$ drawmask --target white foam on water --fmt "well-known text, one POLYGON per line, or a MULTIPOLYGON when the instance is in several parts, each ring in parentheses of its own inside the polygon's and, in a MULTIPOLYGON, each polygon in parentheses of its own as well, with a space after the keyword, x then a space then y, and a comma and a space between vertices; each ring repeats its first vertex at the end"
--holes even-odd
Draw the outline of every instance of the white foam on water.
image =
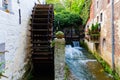
POLYGON ((84 57, 83 53, 81 52, 83 51, 78 50, 82 48, 78 47, 77 48, 75 47, 70 46, 72 45, 67 45, 65 49, 65 54, 66 58, 77 59, 77 58, 84 57))

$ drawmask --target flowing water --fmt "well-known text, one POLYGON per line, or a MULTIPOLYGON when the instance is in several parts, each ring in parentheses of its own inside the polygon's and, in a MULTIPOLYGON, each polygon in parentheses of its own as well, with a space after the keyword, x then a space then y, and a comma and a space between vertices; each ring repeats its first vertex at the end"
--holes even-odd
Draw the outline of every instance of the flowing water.
POLYGON ((71 72, 75 77, 76 79, 74 80, 114 80, 106 73, 105 73, 101 65, 97 61, 94 57, 94 56, 89 53, 84 49, 80 47, 79 46, 79 42, 74 41, 73 43, 74 47, 73 47, 70 45, 66 45, 65 58, 66 56, 66 62, 69 67, 71 72))

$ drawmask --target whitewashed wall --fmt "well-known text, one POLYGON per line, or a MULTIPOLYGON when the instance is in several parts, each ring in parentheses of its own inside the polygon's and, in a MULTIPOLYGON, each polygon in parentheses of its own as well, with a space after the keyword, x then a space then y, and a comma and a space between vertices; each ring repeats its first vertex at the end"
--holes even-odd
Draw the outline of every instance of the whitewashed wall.
POLYGON ((37 4, 37 0, 19 0, 20 2, 20 4, 17 3, 17 0, 11 0, 12 2, 11 11, 12 9, 12 15, 11 13, 7 13, 1 10, 0 11, 0 43, 6 42, 5 43, 5 50, 9 51, 10 52, 5 52, 5 71, 4 75, 8 77, 9 78, 4 78, 0 79, 1 80, 16 80, 20 79, 23 75, 23 74, 25 71, 23 68, 27 62, 26 60, 27 50, 27 42, 28 44, 27 37, 27 33, 29 25, 29 21, 31 16, 30 15, 32 14, 32 10, 35 3, 36 2, 37 4), (19 14, 18 9, 20 8, 21 10, 21 19, 22 21, 20 25, 19 23, 19 14))

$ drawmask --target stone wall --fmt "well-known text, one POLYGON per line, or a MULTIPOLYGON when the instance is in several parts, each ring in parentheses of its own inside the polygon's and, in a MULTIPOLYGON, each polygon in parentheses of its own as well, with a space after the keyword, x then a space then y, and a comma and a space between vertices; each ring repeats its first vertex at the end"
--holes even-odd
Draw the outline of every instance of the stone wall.
POLYGON ((24 67, 27 63, 28 59, 27 60, 29 51, 28 49, 29 39, 27 36, 30 20, 30 19, 32 12, 33 7, 36 2, 37 4, 37 0, 20 0, 20 4, 17 3, 17 0, 11 0, 12 5, 11 6, 11 12, 13 13, 7 13, 1 10, 0 11, 0 43, 5 43, 5 50, 9 51, 4 53, 5 55, 5 71, 4 75, 8 77, 9 78, 4 78, 0 79, 1 80, 19 80, 17 79, 23 80, 21 79, 20 79, 23 75, 25 71, 24 67), (19 24, 19 9, 21 9, 21 24, 19 24))
POLYGON ((65 69, 64 71, 65 65, 65 39, 64 38, 60 39, 55 38, 55 50, 54 57, 55 65, 54 63, 55 69, 55 80, 64 80, 65 78, 65 69))
MULTIPOLYGON (((101 25, 100 43, 99 44, 100 56, 108 63, 110 64, 108 65, 112 65, 112 39, 111 37, 112 35, 111 32, 112 34, 111 29, 111 2, 108 2, 108 0, 100 0, 93 0, 93 6, 92 10, 93 8, 92 12, 89 12, 94 14, 94 18, 90 19, 92 20, 88 22, 87 25, 91 25, 91 21, 92 23, 96 23, 97 21, 97 15, 99 18, 98 23, 102 24, 101 25), (103 19, 104 20, 100 21, 100 14, 103 13, 103 19), (97 4, 98 5, 98 8, 97 8, 97 4), (98 4, 97 3, 97 1, 98 1, 98 4), (94 13, 93 11, 94 9, 94 13)), ((116 70, 119 74, 120 76, 120 52, 119 54, 120 50, 120 34, 119 36, 120 30, 120 8, 119 10, 120 6, 120 2, 119 0, 115 0, 114 3, 114 19, 115 35, 114 33, 115 39, 115 64, 116 70)), ((95 44, 89 44, 92 42, 88 42, 90 48, 92 47, 90 46, 95 46, 95 44)))

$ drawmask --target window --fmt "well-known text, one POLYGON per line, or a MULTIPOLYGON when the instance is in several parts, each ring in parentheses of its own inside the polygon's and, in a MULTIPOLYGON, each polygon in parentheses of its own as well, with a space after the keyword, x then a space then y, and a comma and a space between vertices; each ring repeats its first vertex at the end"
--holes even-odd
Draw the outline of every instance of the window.
POLYGON ((101 13, 100 16, 100 20, 102 23, 103 17, 103 13, 101 13))
POLYGON ((99 33, 101 30, 101 23, 99 23, 99 28, 98 26, 99 33))
POLYGON ((97 0, 97 9, 98 7, 99 2, 97 0))
POLYGON ((8 7, 8 0, 3 0, 2 4, 3 8, 4 11, 9 12, 8 7))
POLYGON ((106 49, 106 39, 104 38, 103 37, 102 44, 103 49, 106 49))
POLYGON ((13 0, 0 0, 0 9, 8 13, 10 13, 11 9, 11 3, 12 5, 11 1, 13 0))
POLYGON ((0 10, 2 7, 2 0, 0 0, 0 10))
POLYGON ((99 16, 97 16, 97 22, 99 22, 99 16))

